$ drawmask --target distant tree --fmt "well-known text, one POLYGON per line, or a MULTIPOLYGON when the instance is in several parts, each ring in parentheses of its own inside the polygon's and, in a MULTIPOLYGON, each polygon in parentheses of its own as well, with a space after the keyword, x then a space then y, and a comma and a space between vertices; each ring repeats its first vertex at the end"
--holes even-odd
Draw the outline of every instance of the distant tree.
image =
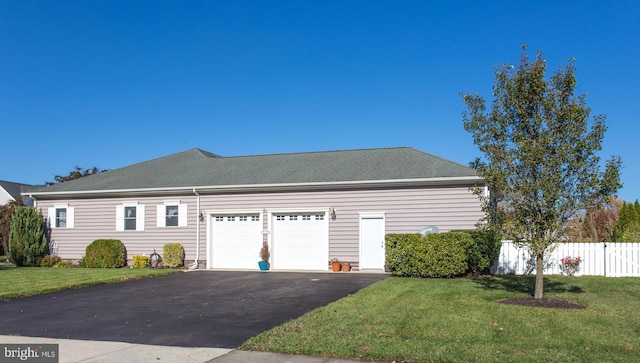
POLYGON ((607 242, 615 240, 615 232, 619 216, 619 212, 623 204, 624 203, 616 198, 609 203, 599 204, 586 210, 583 218, 582 229, 583 240, 590 242, 607 242))
MULTIPOLYGON (((469 111, 463 113, 464 126, 484 156, 471 163, 478 173, 502 198, 502 202, 513 217, 513 227, 518 237, 517 242, 527 247, 536 260, 535 298, 542 299, 544 290, 543 259, 546 251, 564 236, 567 224, 578 212, 606 202, 621 186, 619 179, 620 157, 612 157, 602 171, 596 152, 600 150, 606 129, 604 116, 596 116, 589 122, 590 109, 586 106, 585 95, 576 96, 573 60, 565 67, 561 67, 549 80, 545 80, 546 64, 539 52, 532 63, 523 45, 520 62, 517 68, 506 63, 496 68, 491 111, 487 112, 484 98, 475 94, 462 95, 469 111)), ((485 204, 493 202, 476 189, 485 204)))
POLYGON ((9 256, 12 262, 18 266, 39 266, 42 258, 48 253, 48 244, 45 231, 45 222, 41 213, 34 208, 23 206, 17 206, 13 214, 9 238, 9 256))
POLYGON ((21 197, 16 200, 10 202, 4 205, 0 206, 0 255, 8 255, 8 245, 11 222, 14 211, 17 206, 25 206, 25 204, 21 197))
POLYGON ((107 170, 101 170, 96 167, 89 169, 83 169, 79 166, 75 166, 74 170, 71 171, 68 175, 64 176, 58 175, 54 176, 54 182, 46 182, 47 186, 58 184, 69 181, 77 179, 91 175, 101 173, 107 170))
POLYGON ((618 222, 615 229, 615 240, 619 242, 640 242, 640 205, 636 199, 635 203, 625 202, 622 206, 620 210, 618 222))

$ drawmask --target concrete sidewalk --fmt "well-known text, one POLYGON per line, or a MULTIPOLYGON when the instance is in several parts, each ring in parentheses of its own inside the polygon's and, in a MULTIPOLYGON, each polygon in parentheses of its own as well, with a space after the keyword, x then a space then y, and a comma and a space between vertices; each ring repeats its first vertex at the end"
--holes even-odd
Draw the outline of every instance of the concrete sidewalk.
POLYGON ((220 348, 200 348, 147 345, 118 342, 92 341, 31 337, 0 335, 0 344, 59 344, 59 363, 119 363, 123 362, 134 363, 168 362, 203 363, 343 363, 353 362, 356 360, 321 357, 316 357, 275 353, 251 352, 220 348))

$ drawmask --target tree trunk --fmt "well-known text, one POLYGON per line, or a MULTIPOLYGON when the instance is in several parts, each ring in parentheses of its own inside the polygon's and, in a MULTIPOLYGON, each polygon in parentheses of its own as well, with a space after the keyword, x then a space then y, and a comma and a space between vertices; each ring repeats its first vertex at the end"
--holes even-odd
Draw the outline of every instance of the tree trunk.
POLYGON ((543 274, 543 253, 537 254, 536 259, 536 274, 535 287, 534 298, 539 299, 543 298, 544 285, 543 274))

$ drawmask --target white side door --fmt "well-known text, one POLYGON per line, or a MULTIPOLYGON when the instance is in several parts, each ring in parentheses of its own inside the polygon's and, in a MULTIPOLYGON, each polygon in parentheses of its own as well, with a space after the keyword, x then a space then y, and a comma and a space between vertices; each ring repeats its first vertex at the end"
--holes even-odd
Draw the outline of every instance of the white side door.
POLYGON ((385 213, 360 213, 360 270, 372 269, 379 270, 384 270, 385 260, 385 213))

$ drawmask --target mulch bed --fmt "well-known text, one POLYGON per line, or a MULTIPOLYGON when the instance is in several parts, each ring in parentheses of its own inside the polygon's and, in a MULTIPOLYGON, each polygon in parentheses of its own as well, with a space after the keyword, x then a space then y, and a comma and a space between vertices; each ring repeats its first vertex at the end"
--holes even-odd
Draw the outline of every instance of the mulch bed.
POLYGON ((500 303, 505 304, 518 305, 532 307, 553 308, 560 309, 584 309, 587 307, 581 304, 573 303, 568 301, 553 299, 546 298, 538 299, 531 297, 526 297, 522 298, 511 298, 497 301, 500 303))

